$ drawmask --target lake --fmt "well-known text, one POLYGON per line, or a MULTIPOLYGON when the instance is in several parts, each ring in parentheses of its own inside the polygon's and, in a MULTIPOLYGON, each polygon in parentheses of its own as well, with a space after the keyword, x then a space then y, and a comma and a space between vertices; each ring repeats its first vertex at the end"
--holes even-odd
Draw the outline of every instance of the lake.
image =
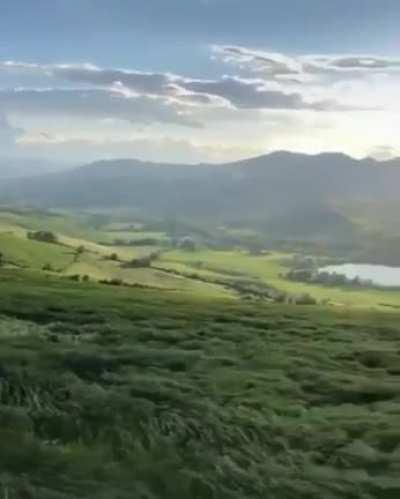
POLYGON ((361 280, 370 281, 375 285, 389 287, 400 287, 400 267, 391 267, 382 265, 362 264, 356 264, 348 263, 350 264, 332 265, 319 269, 320 272, 326 272, 344 275, 349 279, 360 278, 361 280))

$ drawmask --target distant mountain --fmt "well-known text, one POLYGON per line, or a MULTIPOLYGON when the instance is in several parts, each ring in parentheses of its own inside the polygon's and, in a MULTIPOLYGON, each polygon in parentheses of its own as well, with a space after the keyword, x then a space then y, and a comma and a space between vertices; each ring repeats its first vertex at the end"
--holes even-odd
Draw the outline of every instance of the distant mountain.
POLYGON ((277 232, 281 226, 282 232, 323 232, 326 226, 340 228, 341 232, 351 230, 350 224, 334 209, 338 204, 348 201, 399 200, 400 172, 400 160, 378 162, 372 159, 356 160, 342 154, 322 154, 313 156, 283 152, 277 152, 268 155, 228 164, 218 165, 205 164, 194 166, 147 163, 135 160, 123 160, 101 161, 69 171, 38 176, 27 180, 16 180, 5 182, 0 188, 0 200, 43 206, 77 208, 126 208, 142 215, 162 217, 177 216, 207 219, 217 223, 234 223, 263 224, 277 232))

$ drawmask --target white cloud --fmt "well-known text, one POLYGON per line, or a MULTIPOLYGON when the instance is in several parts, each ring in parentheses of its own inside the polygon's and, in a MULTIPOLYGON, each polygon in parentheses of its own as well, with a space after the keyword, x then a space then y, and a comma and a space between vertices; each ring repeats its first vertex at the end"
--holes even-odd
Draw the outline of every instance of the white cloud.
POLYGON ((350 72, 352 76, 364 76, 370 74, 385 72, 400 72, 400 58, 394 58, 372 55, 307 55, 295 56, 237 46, 224 46, 217 45, 212 47, 213 53, 227 63, 231 63, 241 68, 257 72, 274 79, 283 80, 292 78, 296 82, 304 82, 313 81, 317 75, 329 74, 346 78, 350 72))
MULTIPOLYGON (((20 62, 9 61, 0 66, 5 70, 9 69, 32 72, 38 72, 56 80, 84 84, 103 89, 118 88, 129 96, 165 97, 170 99, 177 104, 221 107, 224 103, 240 109, 308 109, 321 110, 335 108, 340 110, 340 106, 333 102, 322 101, 312 102, 300 93, 276 86, 272 89, 267 87, 265 81, 245 79, 233 76, 213 80, 193 79, 167 73, 148 73, 115 69, 103 69, 89 64, 79 65, 42 65, 20 62)), ((276 62, 275 74, 279 74, 289 62, 276 62)), ((290 74, 287 69, 285 74, 290 74)))
POLYGON ((114 118, 134 123, 161 123, 197 127, 201 126, 190 115, 183 105, 171 102, 164 98, 154 98, 146 96, 127 96, 116 89, 111 90, 89 89, 53 89, 31 89, 0 90, 0 108, 7 114, 38 114, 63 115, 71 118, 76 117, 101 119, 106 118, 114 118))
POLYGON ((278 149, 312 152, 339 150, 357 156, 372 154, 376 157, 396 153, 400 123, 400 104, 397 97, 400 74, 400 59, 368 55, 291 55, 232 46, 213 47, 213 56, 231 65, 233 74, 207 79, 186 77, 166 72, 143 72, 132 69, 102 68, 89 64, 41 64, 12 61, 0 63, 0 72, 11 73, 20 83, 20 88, 0 89, 0 144, 11 146, 17 141, 17 147, 26 152, 48 155, 55 154, 78 157, 133 156, 147 159, 189 162, 229 160, 278 149), (33 88, 28 85, 32 81, 44 83, 48 88, 33 88), (393 149, 381 149, 382 143, 393 149))
POLYGON ((204 93, 221 97, 225 99, 235 106, 240 109, 277 109, 296 110, 305 109, 318 110, 339 109, 339 107, 334 101, 320 101, 308 102, 303 95, 298 92, 292 92, 277 88, 273 89, 268 88, 262 80, 252 80, 235 77, 225 77, 220 80, 210 81, 201 80, 185 82, 185 88, 198 93, 204 93))

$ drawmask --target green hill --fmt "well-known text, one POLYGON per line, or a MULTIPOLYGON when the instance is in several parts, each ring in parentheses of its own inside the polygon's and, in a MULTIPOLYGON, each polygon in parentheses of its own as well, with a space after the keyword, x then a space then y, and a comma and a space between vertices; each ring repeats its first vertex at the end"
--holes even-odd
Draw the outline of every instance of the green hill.
POLYGON ((2 252, 7 264, 15 265, 19 267, 27 267, 37 269, 41 269, 45 264, 50 264, 55 268, 62 269, 69 265, 73 258, 73 252, 70 248, 59 245, 43 243, 38 241, 28 240, 25 235, 11 232, 9 233, 0 233, 0 251, 2 252))
POLYGON ((35 273, 1 269, 0 274, 0 449, 1 485, 8 497, 110 499, 147 498, 250 499, 262 497, 312 499, 396 498, 400 492, 399 470, 400 430, 400 399, 399 368, 400 334, 398 313, 362 313, 316 307, 299 307, 244 303, 142 289, 112 288, 92 283, 77 283, 35 273))

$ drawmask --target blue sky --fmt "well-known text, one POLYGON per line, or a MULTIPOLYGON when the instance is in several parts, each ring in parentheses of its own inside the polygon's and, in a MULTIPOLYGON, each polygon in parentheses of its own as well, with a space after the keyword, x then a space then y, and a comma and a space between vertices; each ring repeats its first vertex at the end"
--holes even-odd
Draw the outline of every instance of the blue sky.
POLYGON ((396 0, 102 0, 1 0, 0 5, 0 145, 11 155, 50 156, 60 154, 74 161, 90 159, 103 155, 109 157, 132 155, 148 159, 186 161, 223 161, 283 148, 313 153, 325 150, 339 150, 357 156, 372 154, 384 157, 399 153, 397 139, 390 130, 399 125, 399 110, 394 97, 398 86, 400 48, 400 2, 396 0))
POLYGON ((158 70, 192 71, 196 68, 210 70, 204 46, 208 44, 237 44, 272 48, 277 51, 304 52, 370 52, 383 51, 388 55, 396 55, 400 49, 399 25, 400 17, 400 2, 394 0, 158 0, 2 0, 0 4, 0 48, 5 57, 44 62, 53 62, 58 60, 83 61, 89 60, 100 65, 134 66, 139 69, 158 70))

